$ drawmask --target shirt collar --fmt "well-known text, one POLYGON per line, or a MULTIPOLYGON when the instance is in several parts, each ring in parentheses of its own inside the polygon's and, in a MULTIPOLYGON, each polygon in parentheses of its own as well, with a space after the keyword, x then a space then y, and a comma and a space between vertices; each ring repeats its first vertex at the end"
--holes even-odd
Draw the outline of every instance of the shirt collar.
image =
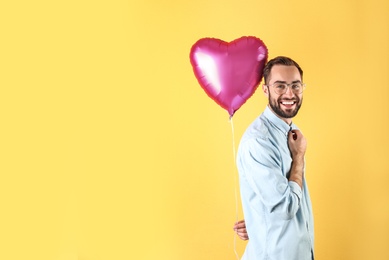
POLYGON ((287 136, 289 131, 291 130, 298 129, 297 126, 292 123, 289 125, 275 114, 269 107, 270 106, 266 106, 266 108, 264 112, 263 113, 265 117, 266 118, 268 119, 271 124, 272 124, 287 136))

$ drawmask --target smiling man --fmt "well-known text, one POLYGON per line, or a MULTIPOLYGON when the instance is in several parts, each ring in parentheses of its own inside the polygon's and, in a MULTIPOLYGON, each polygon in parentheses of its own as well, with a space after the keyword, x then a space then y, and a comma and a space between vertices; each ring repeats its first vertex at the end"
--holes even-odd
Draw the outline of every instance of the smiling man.
POLYGON ((242 202, 249 241, 242 259, 247 260, 313 260, 313 219, 311 203, 307 185, 304 177, 305 167, 304 157, 306 149, 306 140, 292 120, 297 114, 302 104, 305 85, 302 80, 303 72, 299 65, 291 59, 286 57, 276 57, 268 62, 263 72, 265 84, 263 86, 263 91, 269 102, 265 110, 247 129, 241 140, 238 152, 237 162, 240 178, 240 186, 242 202))

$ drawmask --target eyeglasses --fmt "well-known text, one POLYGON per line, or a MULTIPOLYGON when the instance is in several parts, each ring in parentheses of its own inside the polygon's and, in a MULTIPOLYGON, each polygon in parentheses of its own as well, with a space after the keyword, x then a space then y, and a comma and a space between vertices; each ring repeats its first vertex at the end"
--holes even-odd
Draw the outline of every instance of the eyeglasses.
POLYGON ((301 94, 304 90, 306 86, 306 84, 299 82, 287 84, 288 83, 278 82, 275 83, 271 85, 263 85, 269 87, 273 87, 276 94, 281 95, 286 93, 288 88, 290 88, 293 93, 296 94, 301 94))

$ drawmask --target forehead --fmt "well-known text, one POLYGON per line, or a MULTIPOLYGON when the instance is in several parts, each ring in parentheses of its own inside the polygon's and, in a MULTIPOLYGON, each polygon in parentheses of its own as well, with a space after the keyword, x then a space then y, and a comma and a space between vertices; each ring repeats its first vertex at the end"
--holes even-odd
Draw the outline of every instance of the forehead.
POLYGON ((288 83, 295 81, 301 81, 301 76, 297 68, 298 67, 293 66, 279 65, 274 65, 271 70, 270 72, 269 79, 269 84, 273 83, 277 81, 284 81, 288 83))

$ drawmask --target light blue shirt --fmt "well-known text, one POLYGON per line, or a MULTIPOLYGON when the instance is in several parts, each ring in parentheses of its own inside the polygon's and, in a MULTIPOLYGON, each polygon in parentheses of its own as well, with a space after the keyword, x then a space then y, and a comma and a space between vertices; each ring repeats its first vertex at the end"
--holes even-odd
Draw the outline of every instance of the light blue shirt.
POLYGON ((289 125, 274 114, 268 106, 263 113, 249 126, 242 138, 239 147, 237 159, 240 181, 240 189, 243 209, 249 240, 242 259, 247 260, 312 260, 314 240, 312 207, 307 185, 304 177, 302 190, 298 184, 292 181, 288 181, 289 173, 291 169, 292 159, 287 140, 288 132, 292 129, 298 129, 293 123, 289 125))

